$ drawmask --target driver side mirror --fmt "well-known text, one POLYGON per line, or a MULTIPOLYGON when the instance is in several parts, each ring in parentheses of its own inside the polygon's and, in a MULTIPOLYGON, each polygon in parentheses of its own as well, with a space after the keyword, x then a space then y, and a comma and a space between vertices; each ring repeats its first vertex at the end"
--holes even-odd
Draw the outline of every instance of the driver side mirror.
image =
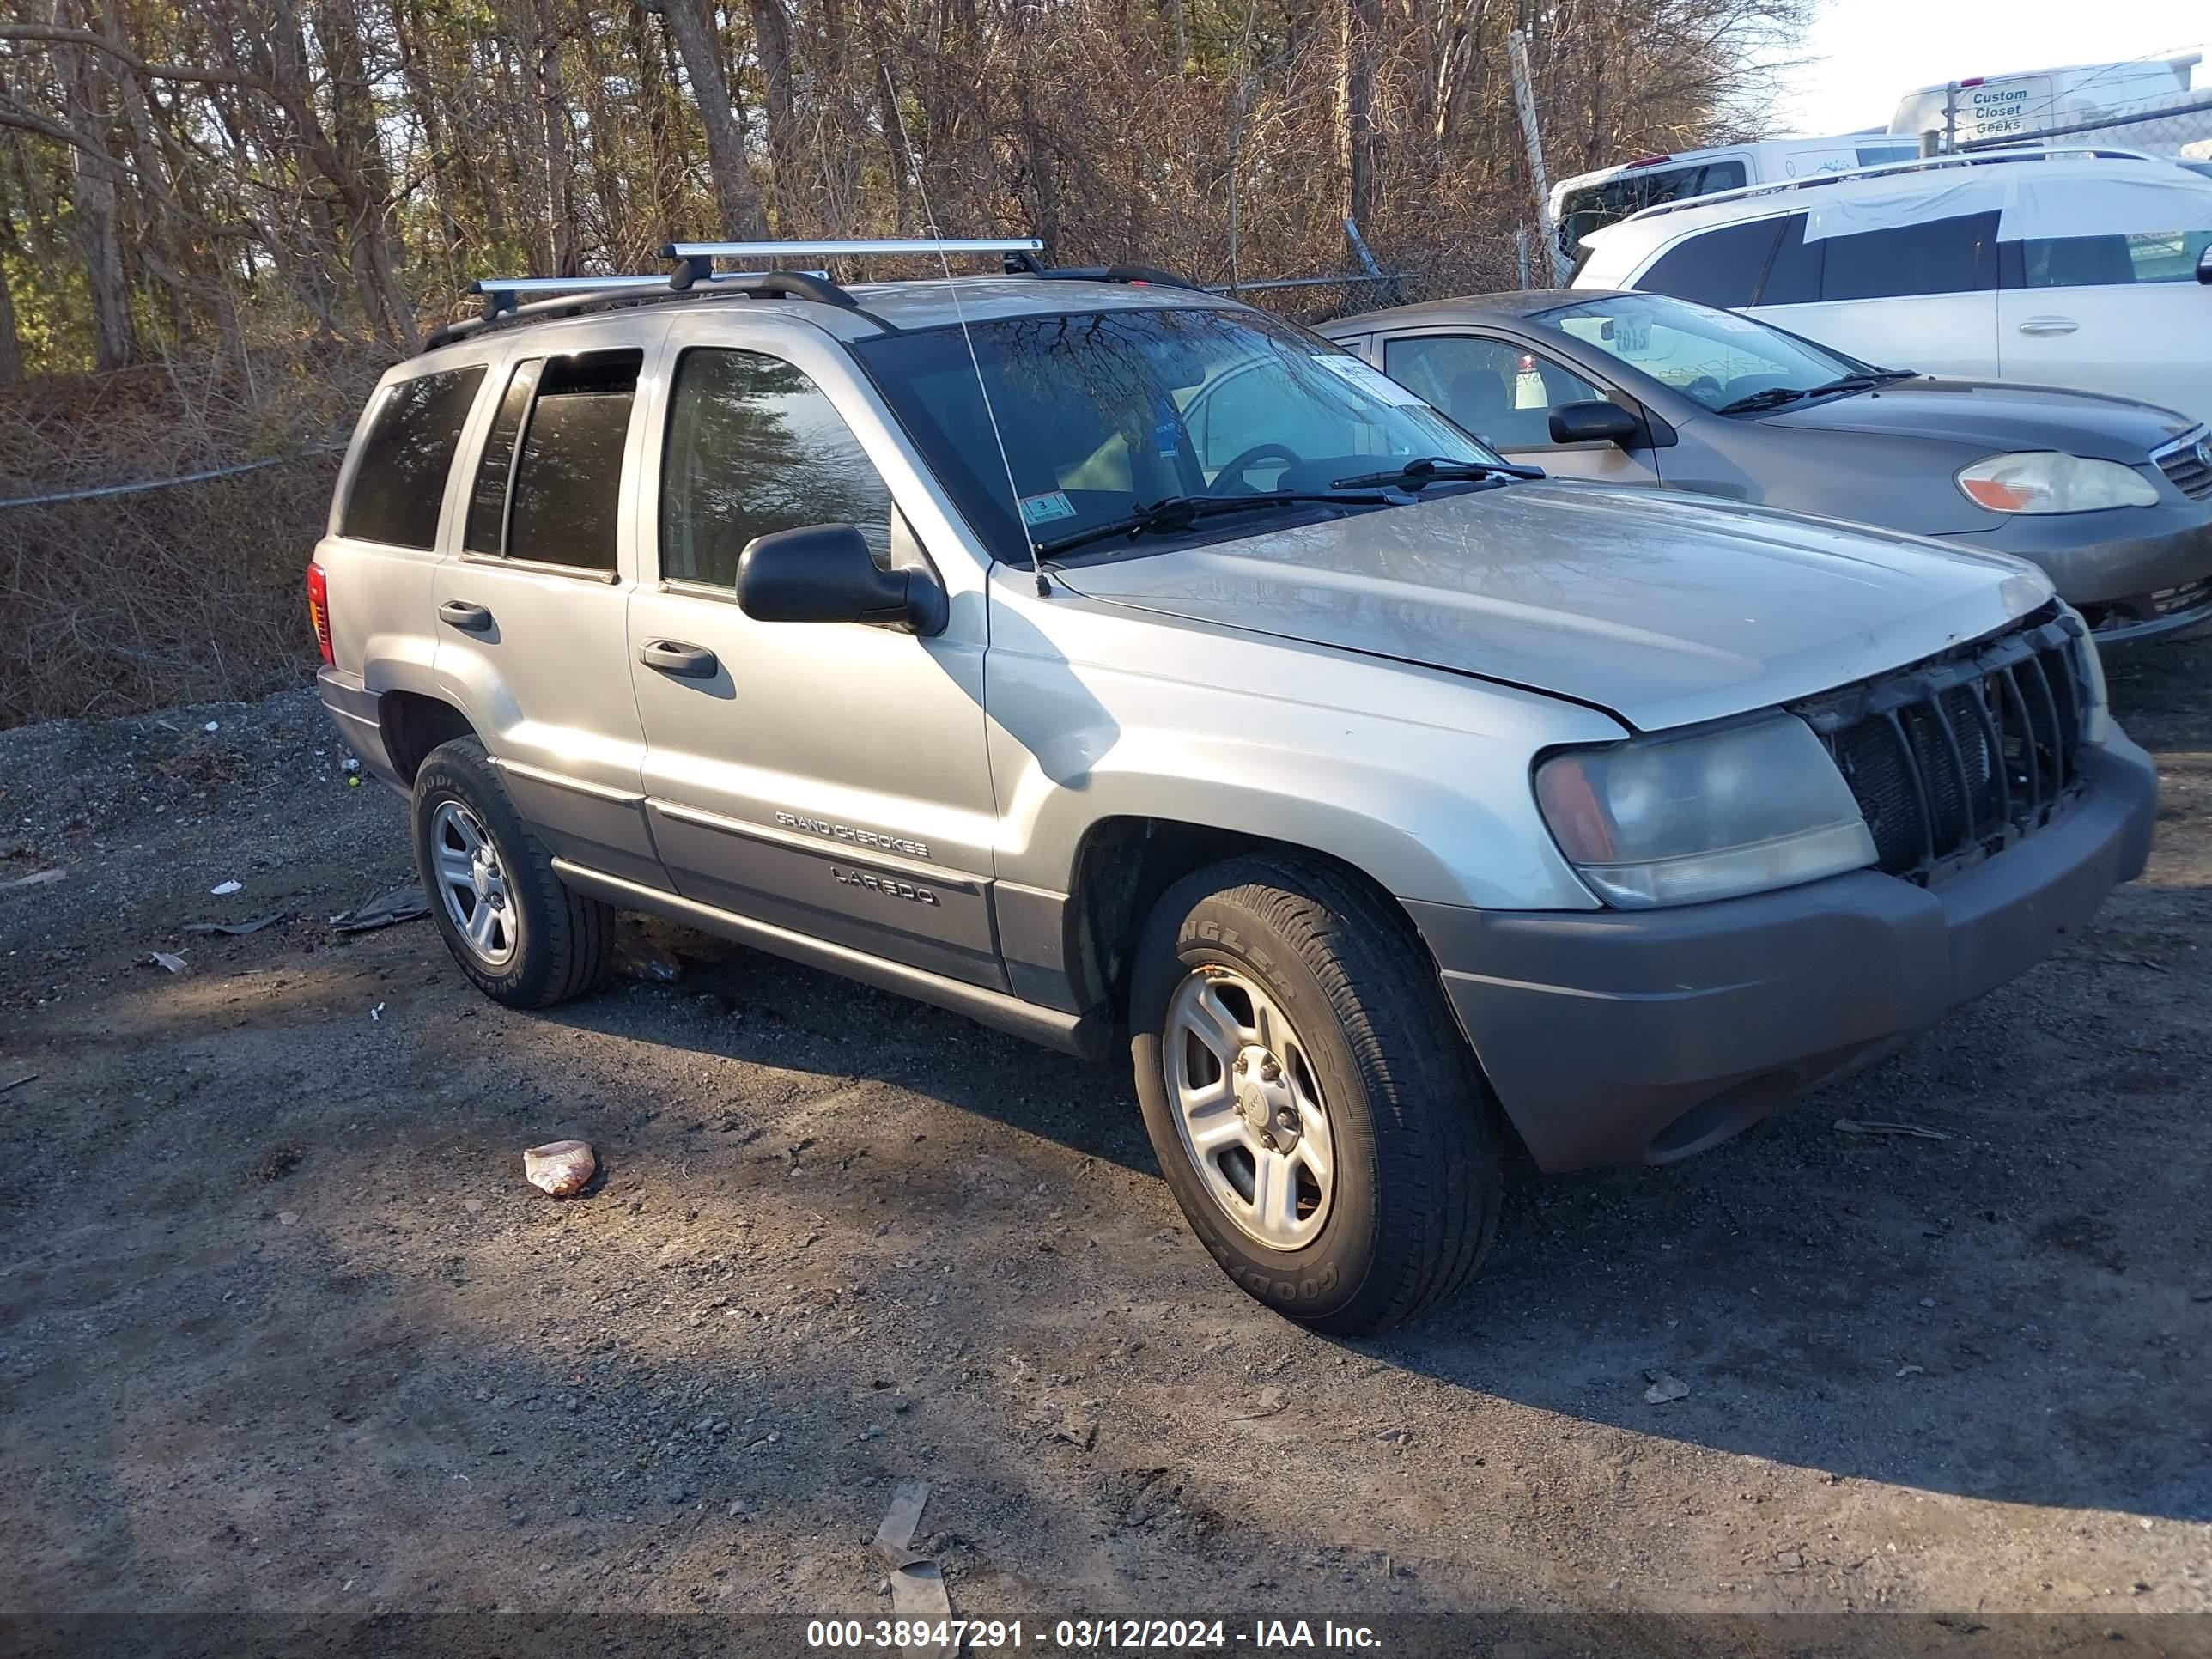
POLYGON ((1632 447, 1644 440, 1643 423, 1630 411, 1608 401, 1587 401, 1558 405, 1549 412, 1549 428, 1553 442, 1563 445, 1603 441, 1632 447))
POLYGON ((2208 246, 2200 255, 2196 271, 2196 279, 2199 284, 2212 285, 2212 246, 2208 246))
POLYGON ((947 623, 948 597, 932 573, 923 569, 886 570, 878 564, 860 530, 847 524, 811 526, 762 535, 749 542, 740 556, 734 591, 739 607, 748 617, 764 622, 856 623, 899 628, 924 636, 941 632, 947 623))

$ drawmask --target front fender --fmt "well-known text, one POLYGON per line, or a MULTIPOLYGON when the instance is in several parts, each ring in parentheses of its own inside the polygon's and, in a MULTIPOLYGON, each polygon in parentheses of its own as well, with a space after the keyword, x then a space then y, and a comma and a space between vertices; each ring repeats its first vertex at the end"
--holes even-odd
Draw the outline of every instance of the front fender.
POLYGON ((1118 816, 1164 818, 1291 842, 1342 860, 1400 898, 1480 908, 1587 910, 1597 905, 1559 853, 1537 812, 1528 779, 1534 757, 1553 744, 1618 740, 1625 729, 1599 711, 1460 674, 1131 611, 1062 594, 1047 601, 1022 596, 994 609, 987 684, 993 771, 1002 819, 1000 878, 1052 891, 1069 891, 1076 853, 1091 827, 1118 816))

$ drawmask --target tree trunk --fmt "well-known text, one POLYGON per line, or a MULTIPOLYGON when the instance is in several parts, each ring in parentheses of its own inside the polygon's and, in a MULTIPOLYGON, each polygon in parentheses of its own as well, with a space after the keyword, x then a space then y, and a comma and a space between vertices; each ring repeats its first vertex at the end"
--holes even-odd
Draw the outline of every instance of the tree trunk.
MULTIPOLYGON (((15 385, 24 378, 23 354, 18 329, 16 312, 6 277, 4 264, 0 264, 0 386, 15 385)), ((12 250, 15 242, 12 223, 0 221, 0 246, 12 250)))
POLYGON ((1346 213, 1369 230, 1378 206, 1380 137, 1375 119, 1375 60, 1381 26, 1381 0, 1346 0, 1343 104, 1347 179, 1346 213))
MULTIPOLYGON (((86 273, 96 370, 123 368, 136 359, 138 348, 129 301, 118 221, 117 184, 106 165, 80 149, 71 149, 71 196, 75 233, 86 273)), ((64 77, 64 106, 71 126, 79 131, 104 137, 110 125, 106 118, 113 82, 103 60, 89 49, 72 48, 56 51, 55 59, 64 77)), ((88 20, 71 16, 66 21, 81 27, 88 20)))
POLYGON ((561 39, 556 0, 537 0, 536 84, 538 161, 544 176, 552 260, 550 275, 572 276, 580 273, 574 210, 572 145, 561 66, 561 39))
POLYGON ((799 162, 800 143, 794 110, 790 32, 781 0, 748 0, 763 88, 772 167, 778 234, 792 236, 808 216, 799 209, 804 192, 799 162))
POLYGON ((769 235, 758 187, 753 179, 718 53, 702 9, 707 0, 662 0, 662 11, 690 83, 706 133, 708 161, 720 224, 714 239, 763 240, 769 235))

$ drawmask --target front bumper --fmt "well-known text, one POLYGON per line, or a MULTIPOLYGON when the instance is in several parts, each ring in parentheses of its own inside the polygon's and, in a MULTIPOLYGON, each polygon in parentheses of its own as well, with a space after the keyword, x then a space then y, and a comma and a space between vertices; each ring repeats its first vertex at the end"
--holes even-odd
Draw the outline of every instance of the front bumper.
POLYGON ((2059 936, 2089 920, 2112 888, 2140 874, 2148 856, 2156 804, 2156 771, 2143 751, 2116 733, 2111 743, 2081 753, 2084 793, 2062 817, 1989 861, 1928 888, 1865 870, 1777 892, 1700 905, 1642 911, 1510 913, 1416 903, 1407 906, 1438 962, 1451 1004, 1508 1115, 1543 1169, 1669 1162, 1716 1145, 1805 1090, 1887 1054, 1958 1006, 2017 975, 2052 953, 2059 936))
POLYGON ((2018 515, 1987 530, 1938 536, 1937 540, 2001 552, 2033 562, 2045 571, 2062 598, 2083 613, 2100 648, 2188 634, 2212 624, 2212 501, 2187 501, 2176 496, 2152 508, 2128 508, 2081 514, 2018 515))

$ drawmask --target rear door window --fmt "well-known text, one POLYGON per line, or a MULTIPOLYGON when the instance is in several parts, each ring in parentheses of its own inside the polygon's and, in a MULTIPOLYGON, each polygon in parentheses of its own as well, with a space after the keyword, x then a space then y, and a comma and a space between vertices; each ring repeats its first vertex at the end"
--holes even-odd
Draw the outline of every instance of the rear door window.
POLYGON ((338 523, 341 536, 426 550, 434 547, 445 489, 464 425, 486 372, 481 364, 395 381, 385 388, 361 441, 359 455, 338 523))
POLYGON ((1820 296, 1824 302, 1969 292, 1997 287, 1996 234, 1999 215, 1994 211, 1826 239, 1820 296))
POLYGON ((1723 308, 1738 308, 1752 303, 1777 242, 1781 220, 1767 219, 1721 227, 1692 237, 1665 252, 1636 283, 1637 288, 1723 308))
POLYGON ((2151 231, 2122 234, 2026 240, 2019 245, 2022 285, 2030 288, 2118 286, 2195 281, 2198 261, 2212 240, 2212 232, 2151 231))
POLYGON ((616 569, 621 473, 642 353, 629 349, 545 360, 515 462, 504 551, 511 558, 611 573, 616 569))

